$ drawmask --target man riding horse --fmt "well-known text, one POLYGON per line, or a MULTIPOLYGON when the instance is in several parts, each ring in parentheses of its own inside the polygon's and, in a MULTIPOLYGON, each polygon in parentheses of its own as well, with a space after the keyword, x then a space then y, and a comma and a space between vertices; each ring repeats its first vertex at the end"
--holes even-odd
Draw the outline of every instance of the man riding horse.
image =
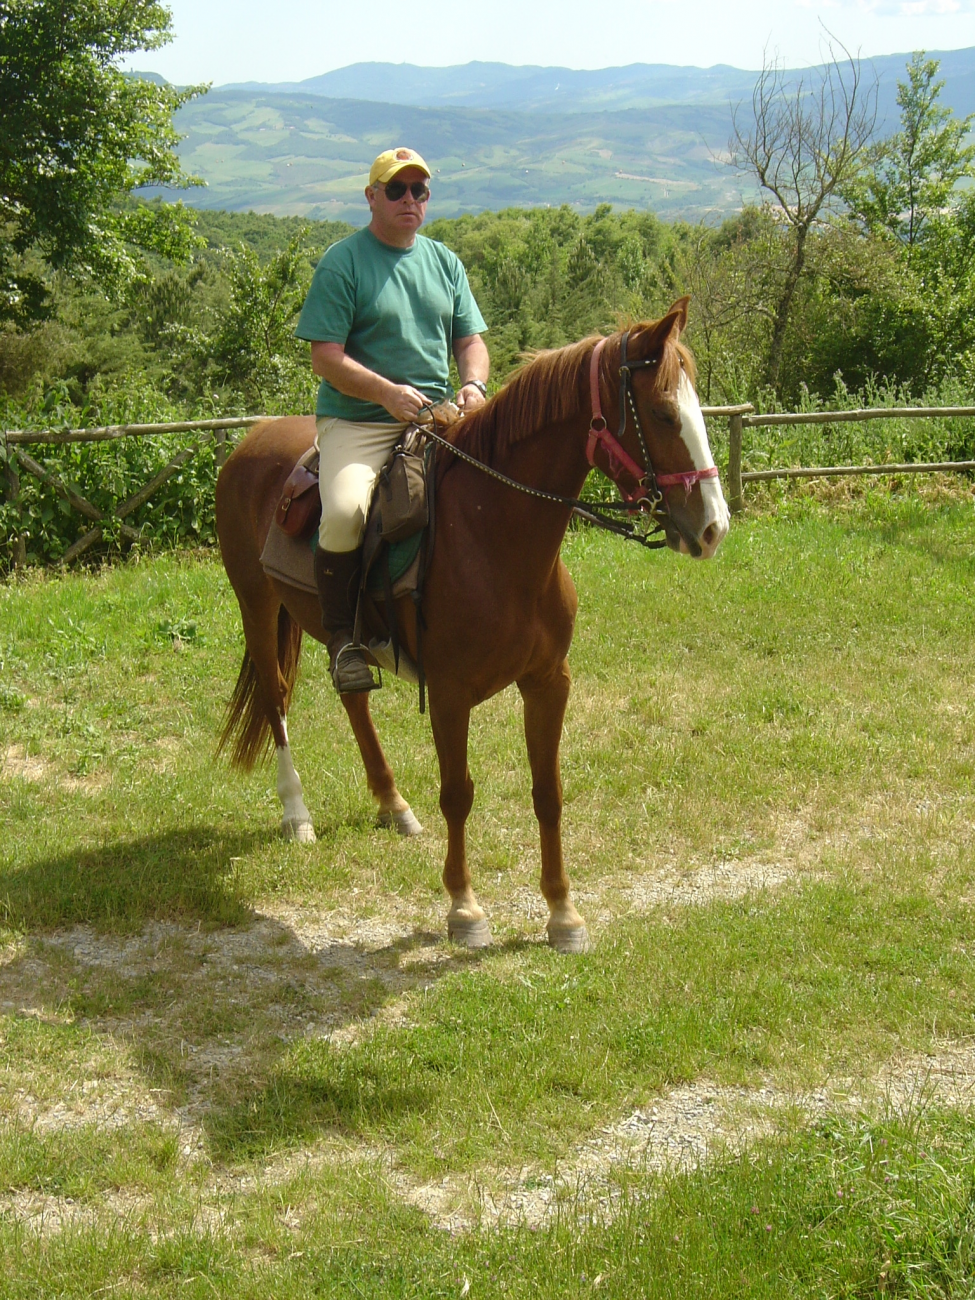
POLYGON ((471 292, 463 265, 450 249, 417 233, 425 218, 431 172, 421 156, 409 148, 381 152, 372 165, 365 194, 371 211, 370 225, 331 246, 318 264, 295 333, 311 343, 312 368, 321 380, 316 408, 322 514, 315 568, 324 629, 329 633, 330 672, 340 695, 374 689, 372 671, 352 635, 366 515, 378 474, 399 437, 424 406, 450 397, 449 364, 453 353, 462 383, 455 400, 462 410, 472 411, 484 403, 490 358, 480 334, 487 328, 471 292))

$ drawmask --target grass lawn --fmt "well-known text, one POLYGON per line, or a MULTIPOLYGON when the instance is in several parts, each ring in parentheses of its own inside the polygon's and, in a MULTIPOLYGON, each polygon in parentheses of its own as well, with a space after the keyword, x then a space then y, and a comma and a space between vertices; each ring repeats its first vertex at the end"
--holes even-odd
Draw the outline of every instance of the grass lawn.
POLYGON ((239 778, 212 751, 243 649, 236 604, 214 555, 158 555, 87 574, 32 575, 0 590, 0 1296, 675 1296, 969 1296, 975 1286, 975 1048, 973 723, 975 520, 970 498, 867 495, 829 508, 802 493, 739 519, 713 564, 647 555, 605 536, 572 532, 563 552, 581 593, 563 757, 566 861, 594 950, 568 959, 545 948, 536 829, 516 691, 486 703, 471 720, 471 866, 498 942, 472 954, 444 944, 443 835, 432 740, 411 688, 390 680, 372 704, 389 759, 427 834, 410 842, 374 828, 374 806, 319 646, 308 645, 288 726, 319 840, 312 848, 281 842, 271 769, 239 778))

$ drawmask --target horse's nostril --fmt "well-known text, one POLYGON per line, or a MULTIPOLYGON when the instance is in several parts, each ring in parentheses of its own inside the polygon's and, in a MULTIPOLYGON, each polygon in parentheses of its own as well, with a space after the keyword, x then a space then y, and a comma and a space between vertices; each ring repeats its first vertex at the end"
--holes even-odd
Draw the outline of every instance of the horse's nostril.
POLYGON ((701 538, 702 542, 705 547, 710 547, 716 543, 717 539, 717 530, 715 524, 710 524, 704 530, 701 538))

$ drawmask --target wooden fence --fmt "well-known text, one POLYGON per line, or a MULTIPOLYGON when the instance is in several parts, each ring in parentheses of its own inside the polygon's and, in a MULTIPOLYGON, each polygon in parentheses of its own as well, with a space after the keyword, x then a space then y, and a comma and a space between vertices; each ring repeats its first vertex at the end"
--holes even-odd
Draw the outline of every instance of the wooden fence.
MULTIPOLYGON (((5 474, 7 499, 17 506, 20 500, 21 468, 55 491, 94 526, 63 553, 59 563, 68 564, 103 538, 106 526, 117 527, 123 536, 136 541, 140 534, 124 521, 212 439, 218 469, 226 457, 226 431, 247 428, 267 417, 258 415, 236 418, 48 431, 0 431, 0 440, 6 452, 5 474), (190 431, 201 435, 189 446, 183 449, 142 488, 117 506, 109 518, 52 472, 48 471, 22 448, 28 445, 59 445, 161 435, 190 431)), ((729 419, 729 453, 727 477, 728 503, 734 513, 744 508, 744 483, 784 478, 975 471, 975 461, 805 467, 742 472, 743 438, 745 428, 778 425, 824 424, 895 418, 975 418, 975 407, 913 407, 798 413, 761 414, 750 404, 728 406, 703 406, 704 417, 729 419)), ((19 532, 14 539, 13 567, 26 564, 26 544, 19 532)))
MULTIPOLYGON (((20 467, 53 489, 79 513, 95 525, 64 552, 58 563, 68 564, 103 538, 105 526, 117 526, 122 536, 137 541, 140 534, 123 521, 141 506, 206 444, 213 440, 216 465, 219 469, 226 456, 226 435, 228 430, 246 428, 268 417, 256 415, 245 417, 140 425, 108 426, 86 429, 41 431, 2 431, 0 435, 6 454, 5 472, 7 498, 17 507, 20 500, 20 467), (49 472, 22 448, 26 445, 51 445, 113 441, 131 437, 146 437, 192 431, 201 435, 189 446, 184 448, 146 484, 117 507, 109 518, 57 476, 49 472)), ((15 568, 26 565, 26 542, 18 532, 14 537, 13 564, 15 568)))
POLYGON ((751 403, 738 406, 702 407, 705 417, 727 416, 729 423, 729 455, 727 476, 728 504, 732 512, 740 511, 744 504, 744 483, 783 478, 803 478, 860 475, 878 475, 975 471, 975 461, 833 466, 785 468, 742 472, 743 429, 751 427, 854 422, 895 418, 975 418, 975 407, 911 407, 767 414, 756 413, 751 403))

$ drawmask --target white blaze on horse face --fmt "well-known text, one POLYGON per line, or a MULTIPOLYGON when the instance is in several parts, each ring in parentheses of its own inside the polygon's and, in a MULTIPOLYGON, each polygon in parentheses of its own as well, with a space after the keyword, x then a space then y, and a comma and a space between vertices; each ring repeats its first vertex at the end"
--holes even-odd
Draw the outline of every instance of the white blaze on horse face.
MULTIPOLYGON (((697 395, 686 374, 681 373, 678 394, 681 423, 681 435, 695 469, 706 469, 714 466, 702 412, 697 395)), ((722 492, 719 478, 715 476, 699 482, 705 509, 700 541, 703 559, 712 557, 729 531, 730 514, 722 492)), ((686 544, 681 540, 681 551, 686 550, 686 544)))

